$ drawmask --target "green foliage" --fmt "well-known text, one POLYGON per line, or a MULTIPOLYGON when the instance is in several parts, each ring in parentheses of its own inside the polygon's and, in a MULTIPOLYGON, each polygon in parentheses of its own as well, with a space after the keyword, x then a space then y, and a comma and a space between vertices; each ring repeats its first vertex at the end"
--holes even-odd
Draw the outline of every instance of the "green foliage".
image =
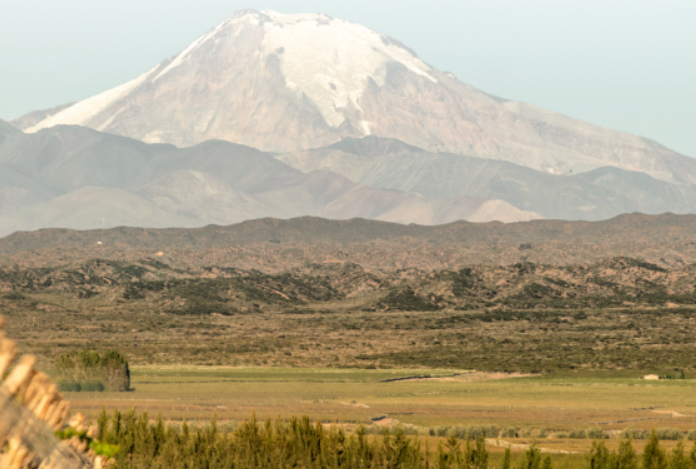
POLYGON ((659 444, 659 439, 656 431, 652 429, 648 443, 645 445, 643 453, 643 469, 667 469, 667 460, 664 449, 661 448, 659 444))
POLYGON ((62 392, 79 392, 82 390, 82 386, 80 384, 73 381, 60 380, 57 384, 58 390, 62 392))
POLYGON ((424 298, 421 296, 416 294, 411 287, 392 291, 377 305, 382 308, 388 307, 395 310, 414 311, 432 311, 440 309, 440 307, 437 303, 437 298, 432 297, 424 298))
POLYGON ((510 469, 511 467, 511 461, 510 463, 511 455, 510 448, 506 447, 504 453, 501 469, 510 469))
POLYGON ((646 439, 650 437, 650 432, 646 430, 640 430, 633 427, 629 427, 624 430, 620 433, 620 438, 632 440, 637 439, 641 440, 646 439))
POLYGON ((616 455, 616 469, 638 469, 638 459, 634 448, 633 447, 631 439, 622 439, 619 444, 618 451, 616 455))
POLYGON ((87 443, 89 449, 91 449, 95 454, 104 456, 109 459, 114 457, 119 451, 119 446, 113 445, 97 441, 92 439, 87 436, 86 432, 81 432, 71 427, 66 427, 66 428, 59 430, 54 433, 59 440, 64 440, 71 439, 76 437, 81 440, 87 443))
POLYGON ((668 465, 669 469, 688 469, 690 461, 685 457, 683 440, 679 440, 676 447, 672 451, 670 455, 668 465))
MULTIPOLYGON (((151 424, 146 414, 136 415, 135 410, 121 415, 117 410, 110 419, 103 410, 98 422, 100 442, 91 442, 89 447, 99 454, 114 457, 114 467, 118 469, 163 468, 173 469, 196 468, 294 468, 419 469, 429 467, 429 452, 421 450, 419 441, 406 435, 403 428, 392 430, 386 429, 380 437, 368 439, 364 427, 358 427, 352 435, 339 428, 326 428, 319 422, 312 424, 308 417, 292 418, 285 422, 268 420, 260 424, 252 415, 251 420, 242 424, 231 434, 219 432, 215 419, 205 428, 190 428, 185 422, 179 427, 165 427, 161 417, 151 424)), ((473 447, 469 439, 463 451, 459 439, 451 437, 445 446, 440 446, 436 457, 443 468, 487 469, 488 457, 483 436, 480 436, 473 447)))
POLYGON ((659 440, 679 440, 683 439, 684 435, 682 431, 678 429, 674 428, 660 428, 655 430, 656 433, 659 440))
POLYGON ((106 443, 102 443, 95 441, 93 441, 87 446, 97 455, 105 456, 108 460, 114 457, 119 453, 119 447, 115 445, 111 445, 106 443))
MULTIPOLYGON (((77 437, 88 443, 95 452, 114 459, 114 469, 165 468, 169 469, 208 468, 224 469, 245 468, 327 468, 422 469, 434 467, 446 469, 488 469, 490 462, 483 432, 474 439, 467 435, 463 441, 451 432, 439 445, 436 453, 432 456, 425 445, 425 452, 419 440, 408 436, 404 428, 382 429, 380 435, 371 438, 363 425, 350 434, 339 427, 325 427, 319 422, 313 423, 306 417, 258 422, 253 415, 249 421, 239 424, 232 432, 219 430, 216 417, 205 427, 191 427, 185 422, 176 426, 166 426, 161 416, 152 421, 146 413, 137 415, 134 409, 123 414, 117 410, 109 417, 103 409, 97 421, 97 440, 91 440, 83 433, 67 428, 55 433, 61 439, 77 437)), ((594 440, 582 466, 588 469, 640 469, 693 469, 696 465, 696 444, 687 457, 682 440, 668 456, 660 446, 657 432, 652 431, 641 464, 629 439, 620 440, 617 452, 608 451, 605 440, 594 440)), ((515 469, 552 469, 559 460, 541 452, 533 440, 523 456, 516 459, 515 469)), ((506 448, 501 458, 494 458, 494 464, 502 469, 513 468, 511 450, 506 448)))
POLYGON ((547 454, 543 459, 542 464, 542 469, 553 469, 553 464, 551 458, 551 456, 547 454))
POLYGON ((55 363, 55 369, 58 376, 58 386, 61 391, 84 392, 101 392, 105 390, 114 391, 126 391, 130 389, 130 372, 128 363, 124 356, 115 351, 108 351, 101 355, 97 352, 92 350, 66 352, 57 357, 55 363))
POLYGON ((533 441, 525 452, 524 455, 524 459, 520 468, 521 469, 540 469, 541 463, 542 462, 541 453, 540 449, 536 447, 536 441, 533 441))
POLYGON ((612 456, 609 452, 604 442, 599 440, 594 440, 588 455, 589 469, 612 469, 612 456))
POLYGON ((60 440, 64 440, 74 438, 72 437, 77 437, 81 440, 87 440, 86 432, 80 432, 75 429, 71 427, 66 427, 66 428, 59 430, 54 433, 60 440))
POLYGON ((476 439, 480 436, 488 438, 498 437, 501 432, 501 428, 494 425, 488 426, 457 426, 451 427, 447 426, 439 427, 433 432, 438 436, 445 436, 450 435, 456 438, 464 440, 468 438, 476 439))
POLYGON ((80 386, 80 391, 85 392, 103 392, 105 389, 103 383, 99 382, 85 382, 77 385, 80 386))
POLYGON ((603 429, 598 427, 594 427, 587 429, 586 432, 585 431, 587 438, 595 440, 608 439, 609 437, 603 429))

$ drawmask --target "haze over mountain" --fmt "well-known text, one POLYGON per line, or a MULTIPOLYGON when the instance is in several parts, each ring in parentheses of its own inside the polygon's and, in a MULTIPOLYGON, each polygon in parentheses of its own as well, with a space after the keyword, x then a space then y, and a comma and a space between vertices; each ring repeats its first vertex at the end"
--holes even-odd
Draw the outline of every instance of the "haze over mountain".
POLYGON ((302 171, 326 170, 342 175, 354 182, 377 188, 419 193, 426 197, 445 198, 472 196, 503 200, 522 210, 534 211, 547 218, 563 219, 602 220, 624 213, 640 212, 650 214, 671 213, 692 213, 696 211, 696 186, 688 184, 673 184, 656 179, 647 174, 608 166, 582 173, 565 175, 554 175, 504 161, 444 153, 431 153, 397 140, 370 136, 358 139, 348 138, 324 148, 278 155, 276 158, 302 171))
POLYGON ((273 152, 292 152, 326 146, 346 137, 380 136, 397 139, 425 150, 506 161, 551 174, 574 174, 608 166, 645 173, 661 181, 683 184, 696 183, 696 162, 645 138, 595 126, 526 104, 495 97, 458 81, 454 76, 431 68, 400 42, 359 25, 318 14, 286 15, 269 11, 242 11, 228 18, 177 55, 166 60, 130 82, 60 110, 48 111, 13 121, 30 133, 59 124, 76 124, 153 143, 170 143, 186 147, 212 139, 221 139, 273 152))
POLYGON ((256 149, 223 141, 209 141, 184 149, 167 144, 150 144, 77 126, 58 126, 27 135, 0 120, 0 237, 16 231, 53 227, 83 229, 124 225, 148 227, 196 227, 214 223, 226 225, 244 220, 266 217, 286 218, 309 215, 338 219, 359 217, 404 223, 437 224, 462 219, 474 221, 516 221, 540 218, 538 214, 522 211, 503 201, 466 196, 447 198, 430 198, 394 190, 387 190, 356 184, 337 174, 322 170, 303 173, 256 149))

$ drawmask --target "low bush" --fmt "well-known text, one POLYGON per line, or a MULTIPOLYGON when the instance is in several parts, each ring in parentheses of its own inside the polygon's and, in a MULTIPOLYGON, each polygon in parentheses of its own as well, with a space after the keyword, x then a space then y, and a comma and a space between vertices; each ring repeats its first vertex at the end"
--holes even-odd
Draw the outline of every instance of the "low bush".
POLYGON ((609 437, 606 433, 602 428, 594 427, 587 430, 586 433, 587 438, 599 440, 600 439, 608 439, 609 437))
POLYGON ((620 433, 620 438, 624 439, 628 439, 639 440, 646 439, 650 437, 650 432, 646 430, 640 430, 633 427, 629 427, 620 433))
POLYGON ((683 439, 684 435, 682 431, 678 429, 674 428, 661 428, 656 430, 656 433, 659 440, 679 440, 683 439))
POLYGON ((81 387, 81 391, 84 392, 102 392, 106 389, 105 388, 104 384, 100 382, 85 382, 77 385, 81 387))
POLYGON ((62 392, 80 392, 81 390, 81 386, 80 384, 73 381, 68 381, 60 380, 62 381, 58 381, 57 386, 58 390, 62 392))

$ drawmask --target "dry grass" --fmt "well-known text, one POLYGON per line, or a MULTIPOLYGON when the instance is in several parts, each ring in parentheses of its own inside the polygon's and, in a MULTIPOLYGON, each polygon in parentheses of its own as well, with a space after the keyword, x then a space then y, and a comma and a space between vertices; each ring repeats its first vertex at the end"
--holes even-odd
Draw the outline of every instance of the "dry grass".
MULTIPOLYGON (((154 416, 160 413, 167 419, 207 420, 215 414, 224 421, 246 419, 254 412, 261 418, 305 414, 314 419, 345 424, 370 424, 370 417, 385 414, 399 423, 413 425, 423 431, 440 426, 489 426, 546 429, 550 432, 599 426, 606 431, 621 430, 629 426, 646 429, 672 427, 684 430, 696 429, 696 411, 692 398, 696 384, 693 380, 646 382, 638 379, 530 377, 468 381, 416 380, 377 382, 382 379, 407 375, 425 370, 252 369, 247 368, 142 367, 134 369, 132 382, 135 391, 128 393, 89 393, 67 394, 75 408, 93 417, 104 407, 125 410, 135 407, 154 416), (673 417, 671 413, 659 413, 654 410, 675 411, 684 417, 673 417)), ((449 370, 427 370, 435 375, 449 370)), ((567 444, 586 444, 577 440, 567 444)))

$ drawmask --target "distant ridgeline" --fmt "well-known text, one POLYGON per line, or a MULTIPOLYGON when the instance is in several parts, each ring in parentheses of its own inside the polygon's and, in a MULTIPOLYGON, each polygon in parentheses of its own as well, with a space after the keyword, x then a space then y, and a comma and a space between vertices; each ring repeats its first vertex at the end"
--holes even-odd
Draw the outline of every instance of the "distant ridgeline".
POLYGON ((61 354, 56 360, 56 374, 59 390, 77 392, 128 391, 130 387, 130 372, 127 360, 118 351, 108 351, 101 355, 97 351, 87 350, 75 351, 61 354))

